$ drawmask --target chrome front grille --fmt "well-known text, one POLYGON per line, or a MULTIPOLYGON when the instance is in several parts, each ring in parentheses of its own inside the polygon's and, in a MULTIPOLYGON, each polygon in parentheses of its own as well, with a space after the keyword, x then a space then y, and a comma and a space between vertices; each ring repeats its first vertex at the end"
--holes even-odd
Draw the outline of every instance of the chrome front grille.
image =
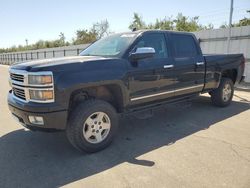
POLYGON ((25 88, 26 82, 26 75, 27 75, 26 71, 18 70, 11 70, 10 68, 10 81, 12 89, 12 94, 18 99, 26 102, 27 101, 26 86, 25 88))
POLYGON ((24 75, 11 73, 10 74, 11 79, 15 81, 22 82, 23 84, 24 80, 24 75))
POLYGON ((26 100, 25 91, 24 89, 20 89, 20 88, 13 87, 12 90, 13 90, 13 94, 17 97, 23 100, 26 100))
POLYGON ((43 91, 46 90, 52 90, 54 95, 53 73, 49 71, 35 72, 28 72, 25 70, 19 70, 10 68, 9 71, 9 81, 10 85, 12 88, 12 96, 16 99, 23 102, 29 102, 46 103, 50 103, 54 102, 54 97, 53 95, 53 99, 41 100, 31 98, 30 93, 31 90, 43 91), (47 75, 52 76, 52 82, 51 84, 43 85, 42 84, 40 85, 30 84, 28 79, 30 75, 35 76, 33 75, 42 76, 47 75))

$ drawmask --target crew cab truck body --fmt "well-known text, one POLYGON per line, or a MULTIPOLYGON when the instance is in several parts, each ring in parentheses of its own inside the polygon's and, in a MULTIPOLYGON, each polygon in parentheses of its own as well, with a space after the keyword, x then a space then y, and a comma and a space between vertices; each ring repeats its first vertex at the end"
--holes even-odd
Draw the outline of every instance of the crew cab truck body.
POLYGON ((234 85, 241 81, 244 70, 245 61, 242 54, 222 55, 203 55, 195 36, 190 33, 153 30, 146 30, 112 35, 96 42, 83 51, 79 56, 32 61, 15 64, 9 68, 11 89, 9 92, 8 99, 9 108, 13 116, 22 124, 31 130, 40 130, 44 131, 55 130, 65 130, 69 140, 75 148, 89 152, 97 152, 110 144, 118 126, 118 114, 129 113, 147 109, 173 102, 184 100, 209 91, 213 104, 223 107, 229 105, 233 97, 234 85))

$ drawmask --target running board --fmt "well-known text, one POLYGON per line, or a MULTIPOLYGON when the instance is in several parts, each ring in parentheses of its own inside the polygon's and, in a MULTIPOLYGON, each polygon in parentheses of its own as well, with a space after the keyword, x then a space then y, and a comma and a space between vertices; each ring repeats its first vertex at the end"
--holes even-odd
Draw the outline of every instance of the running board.
POLYGON ((200 95, 198 94, 193 94, 191 95, 190 95, 176 99, 169 100, 156 103, 147 105, 142 107, 136 107, 129 109, 121 114, 123 117, 123 115, 127 115, 135 113, 143 112, 144 113, 143 111, 151 110, 152 112, 150 112, 152 115, 151 116, 153 115, 153 111, 155 109, 163 107, 171 104, 178 103, 184 101, 190 100, 200 95))

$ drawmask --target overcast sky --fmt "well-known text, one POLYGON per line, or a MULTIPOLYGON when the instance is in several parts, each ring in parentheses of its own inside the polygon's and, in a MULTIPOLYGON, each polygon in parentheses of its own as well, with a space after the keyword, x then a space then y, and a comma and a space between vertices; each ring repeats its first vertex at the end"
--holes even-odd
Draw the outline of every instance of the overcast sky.
MULTIPOLYGON (((27 38, 30 44, 35 42, 40 39, 47 40, 57 39, 60 32, 64 33, 66 37, 66 40, 71 40, 75 35, 75 31, 78 29, 90 28, 93 23, 104 19, 108 19, 112 31, 117 32, 127 31, 134 12, 139 13, 147 23, 153 22, 157 18, 161 18, 175 16, 180 12, 187 16, 200 16, 200 23, 205 24, 212 23, 217 27, 225 22, 228 22, 230 2, 230 0, 143 0, 108 0, 104 1, 98 0, 72 0, 66 1, 40 0, 0 0, 0 47, 10 47, 14 45, 25 44, 25 39, 27 38)), ((234 12, 233 21, 237 21, 247 15, 245 10, 250 9, 250 0, 234 0, 235 11, 234 12)))

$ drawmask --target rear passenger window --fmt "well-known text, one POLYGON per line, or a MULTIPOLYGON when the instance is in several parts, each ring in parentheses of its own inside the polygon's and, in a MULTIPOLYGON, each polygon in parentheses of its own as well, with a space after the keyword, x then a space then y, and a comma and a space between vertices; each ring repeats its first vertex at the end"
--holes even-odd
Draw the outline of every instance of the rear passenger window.
POLYGON ((172 37, 173 41, 173 45, 175 53, 175 57, 193 57, 197 55, 198 53, 195 42, 192 36, 188 35, 178 34, 173 34, 172 37))

